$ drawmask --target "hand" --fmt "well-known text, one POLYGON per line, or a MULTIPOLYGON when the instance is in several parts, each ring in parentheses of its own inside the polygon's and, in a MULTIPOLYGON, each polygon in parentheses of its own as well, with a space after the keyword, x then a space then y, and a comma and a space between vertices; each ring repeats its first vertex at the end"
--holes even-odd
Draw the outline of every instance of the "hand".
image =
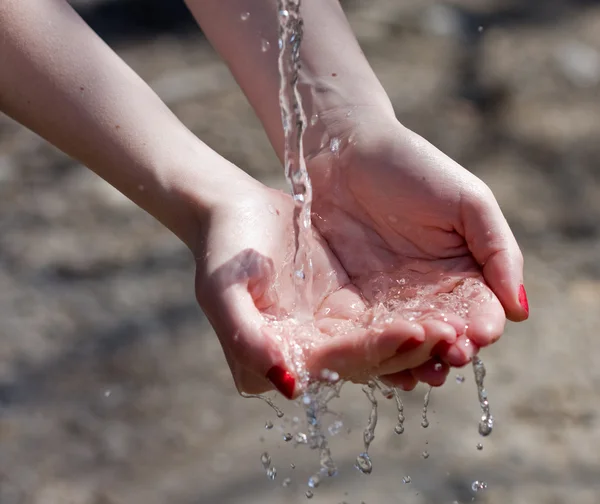
POLYGON ((365 302, 358 287, 351 282, 345 270, 316 230, 312 238, 313 281, 308 320, 301 325, 288 317, 294 311, 295 297, 293 270, 294 237, 292 222, 293 202, 290 196, 252 181, 245 190, 238 186, 237 197, 228 199, 213 209, 200 234, 201 239, 194 251, 197 263, 196 290, 199 302, 218 335, 238 389, 248 393, 260 393, 275 387, 290 399, 302 390, 302 365, 295 362, 294 353, 298 348, 306 361, 306 370, 314 379, 324 369, 335 371, 345 378, 361 379, 384 365, 395 372, 423 364, 430 357, 417 353, 406 353, 416 342, 423 348, 430 348, 441 341, 454 342, 444 331, 433 332, 425 342, 427 323, 419 324, 398 317, 390 319, 373 320, 373 312, 365 302))
MULTIPOLYGON (((446 367, 432 360, 411 371, 396 372, 399 359, 425 360, 430 354, 453 366, 465 365, 479 349, 496 341, 502 334, 506 317, 517 322, 528 318, 528 303, 523 284, 523 258, 514 237, 491 191, 482 181, 454 162, 426 141, 394 120, 372 116, 371 111, 354 110, 353 122, 344 131, 335 120, 338 136, 313 156, 309 166, 314 189, 313 222, 341 264, 353 285, 362 295, 367 304, 379 306, 382 311, 418 323, 425 335, 422 346, 416 339, 414 351, 390 359, 380 365, 376 372, 388 382, 410 390, 419 379, 439 384, 446 367), (432 349, 430 340, 442 342, 432 349)), ((341 110, 340 117, 348 117, 347 113, 341 110)))

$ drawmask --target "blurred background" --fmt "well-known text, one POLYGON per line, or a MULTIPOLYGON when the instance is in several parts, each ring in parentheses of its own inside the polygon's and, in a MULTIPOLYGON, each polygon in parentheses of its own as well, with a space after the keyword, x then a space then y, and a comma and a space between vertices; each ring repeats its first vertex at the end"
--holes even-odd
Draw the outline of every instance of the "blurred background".
MULTIPOLYGON (((489 439, 477 436, 478 402, 470 368, 463 369, 464 384, 451 375, 446 386, 432 393, 429 429, 419 426, 424 388, 405 395, 406 433, 394 435, 394 405, 384 402, 372 451, 374 473, 366 477, 351 467, 361 447, 370 405, 358 387, 347 386, 333 408, 343 414, 345 428, 331 440, 341 475, 322 484, 310 503, 435 504, 478 502, 494 504, 597 504, 600 500, 600 338, 600 140, 600 2, 588 0, 356 0, 343 3, 365 51, 391 97, 399 119, 485 180, 493 189, 523 248, 532 318, 526 324, 510 324, 502 341, 482 354, 488 366, 487 384, 497 428, 489 439), (487 482, 487 489, 473 493, 473 481, 487 482)), ((0 118, 0 504, 210 504, 305 502, 306 479, 318 464, 316 454, 284 442, 282 435, 290 428, 260 401, 240 398, 236 393, 219 346, 193 297, 193 261, 174 237, 93 174, 5 116, 0 118), (268 451, 279 474, 269 481, 260 463, 261 452, 268 451)), ((72 2, 94 29, 148 82, 191 130, 222 154, 268 184, 281 185, 281 168, 246 100, 178 0, 81 0, 72 2)), ((277 398, 288 420, 301 412, 277 398)))

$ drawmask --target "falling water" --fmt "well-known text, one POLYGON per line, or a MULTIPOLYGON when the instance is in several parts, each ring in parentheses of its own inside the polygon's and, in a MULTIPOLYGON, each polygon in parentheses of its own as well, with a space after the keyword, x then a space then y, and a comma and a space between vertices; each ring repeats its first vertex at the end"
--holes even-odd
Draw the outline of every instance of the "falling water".
POLYGON ((374 381, 369 381, 368 385, 364 386, 362 390, 364 392, 371 404, 371 409, 367 426, 363 432, 364 450, 356 459, 356 468, 364 474, 370 474, 372 471, 372 463, 368 452, 371 444, 375 436, 375 430, 377 423, 378 416, 377 415, 378 403, 375 397, 375 391, 376 385, 374 381))
MULTIPOLYGON (((255 398, 259 399, 263 401, 274 410, 278 418, 283 418, 284 414, 274 403, 271 399, 265 396, 261 395, 253 394, 249 394, 242 392, 241 396, 245 398, 255 398)), ((265 427, 269 430, 268 424, 265 427)))
POLYGON ((482 360, 478 356, 474 356, 472 363, 479 400, 482 413, 481 422, 480 420, 478 428, 480 436, 487 436, 492 433, 494 421, 492 416, 490 410, 487 392, 484 386, 484 381, 486 374, 486 369, 482 360))
POLYGON ((429 421, 427 416, 428 412, 428 407, 429 405, 432 388, 433 387, 429 386, 426 393, 424 397, 424 403, 422 411, 422 418, 421 425, 424 429, 425 428, 429 427, 429 421))
POLYGON ((301 0, 278 0, 279 32, 279 57, 278 61, 280 80, 279 100, 284 134, 284 160, 285 174, 290 186, 295 205, 294 214, 295 247, 294 268, 294 280, 296 288, 296 296, 295 315, 302 318, 312 315, 308 310, 310 306, 310 294, 312 290, 312 265, 310 254, 312 186, 305 163, 303 149, 303 136, 307 123, 297 85, 300 66, 300 50, 303 33, 303 23, 300 12, 301 0))
POLYGON ((401 398, 400 397, 398 389, 394 388, 394 397, 396 404, 398 414, 397 418, 398 422, 394 429, 396 434, 402 434, 404 431, 404 424, 405 420, 404 411, 404 406, 401 398))

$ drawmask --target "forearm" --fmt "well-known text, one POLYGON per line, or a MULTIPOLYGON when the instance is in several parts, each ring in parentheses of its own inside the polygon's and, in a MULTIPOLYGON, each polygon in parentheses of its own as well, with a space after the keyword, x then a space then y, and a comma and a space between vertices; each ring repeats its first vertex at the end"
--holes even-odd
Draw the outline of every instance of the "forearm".
POLYGON ((218 187, 224 186, 224 180, 236 170, 194 137, 177 119, 144 82, 106 46, 63 0, 1 0, 0 10, 0 109, 86 165, 163 223, 188 244, 192 238, 193 220, 204 211, 208 211, 218 187), (210 169, 216 164, 220 167, 218 173, 210 169))
MULTIPOLYGON (((339 125, 338 111, 346 112, 359 107, 374 107, 382 113, 393 114, 393 110, 385 92, 361 50, 338 0, 303 0, 301 10, 304 21, 304 36, 301 48, 301 70, 299 78, 299 85, 305 110, 309 120, 316 115, 320 120, 314 128, 331 128, 330 134, 336 134, 335 128, 339 125)), ((278 98, 280 80, 277 63, 278 51, 278 27, 277 0, 186 0, 187 4, 211 42, 229 66, 234 76, 258 115, 278 155, 282 158, 283 136, 278 98)), ((320 136, 315 130, 311 136, 320 136)))

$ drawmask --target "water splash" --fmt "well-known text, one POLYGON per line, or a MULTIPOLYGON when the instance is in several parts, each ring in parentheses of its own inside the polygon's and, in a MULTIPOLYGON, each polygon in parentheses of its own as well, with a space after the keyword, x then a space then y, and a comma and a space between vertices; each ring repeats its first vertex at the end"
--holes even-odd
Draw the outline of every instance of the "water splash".
POLYGON ((308 433, 304 435, 306 442, 311 449, 316 450, 319 454, 319 463, 320 467, 319 472, 313 475, 308 482, 309 487, 315 488, 320 484, 321 476, 332 477, 337 474, 337 467, 332 457, 329 445, 321 424, 321 420, 329 412, 328 405, 331 400, 338 398, 344 382, 341 380, 334 384, 329 383, 314 383, 309 385, 301 400, 306 416, 308 433))
POLYGON ((484 386, 484 381, 486 374, 486 369, 482 360, 477 356, 475 356, 472 362, 479 401, 482 412, 482 416, 478 428, 479 434, 482 436, 488 436, 492 433, 494 422, 493 416, 491 415, 487 392, 484 386))

